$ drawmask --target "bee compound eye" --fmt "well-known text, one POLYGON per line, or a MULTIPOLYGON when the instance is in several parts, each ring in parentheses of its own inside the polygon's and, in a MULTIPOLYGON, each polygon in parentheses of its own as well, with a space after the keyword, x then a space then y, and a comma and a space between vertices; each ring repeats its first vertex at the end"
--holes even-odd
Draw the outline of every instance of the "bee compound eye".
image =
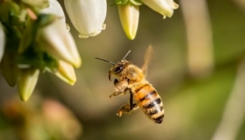
POLYGON ((116 67, 114 70, 115 73, 120 73, 123 69, 123 65, 119 65, 121 66, 116 67))

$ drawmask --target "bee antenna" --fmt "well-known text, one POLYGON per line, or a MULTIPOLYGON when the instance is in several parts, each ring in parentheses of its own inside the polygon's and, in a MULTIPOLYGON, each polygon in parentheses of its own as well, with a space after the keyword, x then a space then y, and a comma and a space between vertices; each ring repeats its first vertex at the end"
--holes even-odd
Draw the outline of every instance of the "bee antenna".
POLYGON ((94 58, 96 59, 104 61, 112 64, 115 65, 115 63, 104 59, 98 58, 94 58))
POLYGON ((131 51, 130 49, 123 58, 124 59, 128 56, 131 51))

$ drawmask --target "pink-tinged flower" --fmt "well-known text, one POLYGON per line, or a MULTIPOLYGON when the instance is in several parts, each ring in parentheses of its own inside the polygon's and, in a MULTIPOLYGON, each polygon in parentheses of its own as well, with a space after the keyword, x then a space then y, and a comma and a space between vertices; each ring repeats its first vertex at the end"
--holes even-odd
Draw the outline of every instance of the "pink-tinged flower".
POLYGON ((37 41, 43 49, 49 53, 52 56, 57 59, 60 59, 66 61, 66 62, 71 64, 75 67, 77 68, 81 66, 82 61, 81 59, 74 40, 71 34, 64 28, 63 29, 63 24, 57 20, 55 20, 55 21, 39 30, 37 37, 37 41))
POLYGON ((131 40, 133 40, 136 36, 138 27, 140 11, 139 13, 139 6, 134 5, 130 3, 126 3, 128 4, 118 5, 118 10, 121 23, 123 27, 125 33, 127 37, 131 40))
POLYGON ((72 23, 78 32, 80 33, 79 37, 82 38, 87 38, 90 36, 95 36, 99 34, 104 28, 105 30, 105 25, 104 23, 106 15, 107 9, 107 4, 106 0, 64 0, 65 8, 72 23))
POLYGON ((165 19, 166 15, 167 17, 171 17, 173 15, 174 11, 174 9, 177 9, 178 8, 178 4, 177 4, 172 0, 142 0, 140 1, 149 7, 153 10, 163 15, 165 19))
POLYGON ((38 78, 40 71, 39 69, 20 69, 19 74, 19 78, 17 83, 18 85, 18 89, 21 100, 26 101, 29 99, 35 88, 36 84, 38 80, 38 78))

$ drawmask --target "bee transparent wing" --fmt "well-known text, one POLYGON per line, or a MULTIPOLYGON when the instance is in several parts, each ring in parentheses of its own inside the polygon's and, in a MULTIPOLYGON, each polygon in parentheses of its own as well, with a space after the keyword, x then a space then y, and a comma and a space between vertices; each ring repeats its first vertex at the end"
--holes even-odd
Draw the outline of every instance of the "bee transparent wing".
POLYGON ((142 69, 145 75, 147 74, 147 70, 149 63, 150 62, 153 51, 151 44, 147 49, 144 57, 144 65, 143 63, 142 69))

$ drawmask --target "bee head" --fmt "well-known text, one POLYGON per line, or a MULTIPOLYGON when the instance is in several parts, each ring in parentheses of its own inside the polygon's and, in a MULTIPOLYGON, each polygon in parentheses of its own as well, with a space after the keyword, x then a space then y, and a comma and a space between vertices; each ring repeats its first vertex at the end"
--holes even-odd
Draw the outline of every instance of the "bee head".
POLYGON ((131 51, 130 49, 125 56, 124 55, 123 59, 120 59, 122 60, 116 63, 103 59, 99 58, 95 58, 109 63, 111 63, 113 65, 110 69, 108 73, 109 73, 109 79, 111 82, 111 75, 118 76, 119 76, 119 75, 123 70, 129 63, 130 62, 125 59, 131 51))
POLYGON ((121 75, 120 74, 129 63, 130 62, 124 59, 118 62, 113 66, 111 67, 108 73, 109 73, 109 80, 111 80, 111 77, 110 79, 111 75, 117 76, 121 75))

